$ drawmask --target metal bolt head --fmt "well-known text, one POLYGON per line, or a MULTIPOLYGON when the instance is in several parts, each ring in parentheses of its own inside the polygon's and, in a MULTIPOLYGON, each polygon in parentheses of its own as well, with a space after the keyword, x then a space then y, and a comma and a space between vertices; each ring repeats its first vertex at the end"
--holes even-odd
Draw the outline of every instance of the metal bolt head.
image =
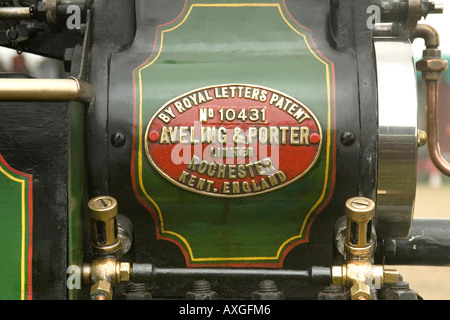
POLYGON ((124 146, 126 142, 126 138, 124 134, 120 132, 116 132, 118 133, 114 133, 111 137, 111 142, 114 147, 119 148, 124 146))
POLYGON ((370 288, 367 284, 360 282, 355 283, 350 289, 350 293, 352 301, 353 300, 371 300, 371 295, 370 288))
POLYGON ((218 300, 218 294, 215 292, 211 290, 211 285, 208 281, 204 280, 198 280, 194 282, 193 287, 191 291, 187 292, 186 297, 187 300, 218 300))
POLYGON ((119 265, 119 276, 120 282, 126 282, 130 281, 131 271, 131 267, 130 263, 126 262, 120 262, 119 265))
POLYGON ((384 301, 385 300, 417 300, 417 294, 414 290, 410 289, 409 285, 407 282, 401 281, 394 285, 388 285, 384 288, 382 293, 384 301))
POLYGON ((426 56, 417 62, 416 66, 417 70, 422 72, 422 78, 425 80, 437 81, 441 79, 443 73, 448 69, 448 64, 447 60, 441 58, 441 54, 439 50, 435 49, 427 49, 424 53, 426 56))
POLYGON ((399 274, 397 270, 389 269, 384 269, 383 273, 384 283, 389 284, 397 284, 399 280, 399 274))
POLYGON ((9 41, 13 41, 18 39, 19 35, 19 34, 16 30, 12 29, 9 29, 6 33, 6 35, 9 41))
POLYGON ((101 280, 97 282, 91 287, 91 288, 90 292, 92 301, 93 300, 112 300, 113 295, 113 291, 111 283, 105 280, 101 280), (104 299, 101 298, 104 297, 104 299))
POLYGON ((439 57, 429 57, 419 60, 416 65, 418 71, 444 71, 446 70, 448 66, 448 62, 446 60, 439 57))
POLYGON ((252 300, 283 300, 284 298, 284 294, 280 291, 279 291, 276 283, 272 280, 264 280, 259 283, 259 287, 258 291, 253 292, 252 295, 252 300))
POLYGON ((349 146, 353 145, 356 140, 356 137, 354 133, 350 131, 344 131, 341 136, 341 143, 345 146, 349 146))

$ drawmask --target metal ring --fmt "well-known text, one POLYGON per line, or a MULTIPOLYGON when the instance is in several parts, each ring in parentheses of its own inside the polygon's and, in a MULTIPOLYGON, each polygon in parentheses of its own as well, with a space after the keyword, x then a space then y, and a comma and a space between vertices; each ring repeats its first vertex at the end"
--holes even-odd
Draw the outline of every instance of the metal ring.
POLYGON ((378 83, 379 109, 379 134, 377 203, 375 221, 377 234, 380 238, 397 239, 402 239, 407 237, 410 231, 412 222, 416 190, 418 148, 417 131, 418 116, 417 85, 414 58, 410 42, 406 39, 394 38, 377 38, 375 43, 378 83))
POLYGON ((408 9, 409 7, 408 13, 408 17, 406 23, 406 29, 411 30, 415 28, 418 22, 421 18, 421 0, 408 0, 408 9))

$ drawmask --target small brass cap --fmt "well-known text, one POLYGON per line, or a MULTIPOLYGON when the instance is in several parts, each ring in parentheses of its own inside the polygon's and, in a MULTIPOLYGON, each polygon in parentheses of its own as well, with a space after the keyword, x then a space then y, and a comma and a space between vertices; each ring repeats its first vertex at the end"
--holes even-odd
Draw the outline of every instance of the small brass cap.
POLYGON ((355 198, 348 199, 346 203, 346 209, 345 211, 347 216, 351 221, 358 222, 367 222, 374 218, 375 212, 375 203, 371 199, 363 197, 353 197, 355 198))
POLYGON ((117 201, 113 197, 107 196, 102 196, 91 199, 88 204, 89 212, 92 219, 98 221, 108 221, 115 218, 118 213, 118 206, 117 201))
POLYGON ((418 130, 418 146, 421 147, 425 146, 427 142, 427 134, 426 132, 422 130, 418 130))

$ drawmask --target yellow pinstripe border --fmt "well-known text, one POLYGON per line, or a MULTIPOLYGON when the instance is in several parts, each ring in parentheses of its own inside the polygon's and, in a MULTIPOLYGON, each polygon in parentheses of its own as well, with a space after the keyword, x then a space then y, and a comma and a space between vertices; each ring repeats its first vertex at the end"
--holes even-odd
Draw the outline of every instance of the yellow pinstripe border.
POLYGON ((22 219, 21 228, 21 299, 24 300, 25 298, 25 264, 26 230, 26 200, 25 196, 26 192, 26 185, 25 181, 17 178, 11 175, 0 165, 0 171, 7 177, 12 180, 21 184, 21 189, 22 193, 21 200, 21 221, 22 219))
POLYGON ((162 31, 160 37, 159 50, 156 56, 147 64, 139 69, 139 90, 140 95, 139 118, 139 140, 138 161, 139 183, 142 191, 155 207, 159 216, 162 233, 169 234, 177 237, 183 242, 189 253, 190 259, 194 262, 217 261, 245 261, 268 260, 279 260, 281 254, 285 246, 289 243, 298 239, 302 238, 306 227, 306 223, 325 197, 328 184, 328 179, 330 168, 331 129, 331 88, 330 69, 329 65, 316 54, 309 43, 305 35, 292 26, 286 18, 279 3, 237 3, 231 4, 224 3, 220 4, 192 4, 187 13, 181 22, 172 28, 162 31), (143 183, 142 176, 142 136, 143 132, 142 119, 142 109, 143 105, 142 96, 142 71, 154 64, 161 54, 164 40, 164 34, 172 31, 180 27, 187 19, 190 15, 194 7, 273 7, 277 8, 284 22, 295 32, 303 38, 309 50, 318 61, 325 65, 326 69, 327 90, 328 100, 328 113, 327 150, 325 180, 322 193, 319 199, 308 213, 301 228, 299 235, 292 237, 284 242, 280 247, 275 257, 246 257, 206 258, 195 258, 188 242, 184 237, 174 232, 165 230, 163 217, 160 208, 147 192, 143 183))

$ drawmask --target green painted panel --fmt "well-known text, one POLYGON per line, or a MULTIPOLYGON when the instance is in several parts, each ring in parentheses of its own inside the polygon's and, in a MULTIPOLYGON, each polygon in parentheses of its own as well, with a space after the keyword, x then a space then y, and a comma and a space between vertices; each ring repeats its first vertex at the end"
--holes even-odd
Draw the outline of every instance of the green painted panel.
POLYGON ((83 263, 85 241, 83 240, 86 235, 82 233, 85 229, 83 226, 84 217, 88 216, 87 209, 87 201, 85 157, 85 131, 84 126, 85 106, 78 102, 71 102, 69 105, 69 199, 68 225, 69 229, 68 248, 68 275, 67 283, 69 291, 69 299, 74 300, 80 299, 81 277, 80 271, 83 263))
POLYGON ((0 255, 2 262, 0 265, 0 300, 24 300, 32 298, 31 274, 31 251, 32 191, 32 179, 29 175, 16 171, 8 165, 2 156, 0 157, 0 255))
POLYGON ((138 197, 157 221, 159 238, 176 243, 184 253, 189 266, 209 265, 246 266, 281 266, 286 253, 294 246, 308 241, 310 225, 332 192, 334 173, 334 119, 332 62, 323 57, 315 47, 310 32, 291 19, 282 1, 187 1, 185 10, 174 22, 158 27, 157 41, 153 52, 149 52, 150 58, 139 68, 135 70, 136 94, 136 128, 133 155, 134 182, 138 197), (178 187, 159 174, 148 161, 145 154, 145 131, 148 124, 162 106, 171 100, 188 92, 201 88, 232 83, 254 85, 273 89, 301 101, 318 118, 323 134, 323 144, 318 161, 308 173, 297 181, 281 189, 264 194, 241 198, 219 198, 197 194, 178 187))

